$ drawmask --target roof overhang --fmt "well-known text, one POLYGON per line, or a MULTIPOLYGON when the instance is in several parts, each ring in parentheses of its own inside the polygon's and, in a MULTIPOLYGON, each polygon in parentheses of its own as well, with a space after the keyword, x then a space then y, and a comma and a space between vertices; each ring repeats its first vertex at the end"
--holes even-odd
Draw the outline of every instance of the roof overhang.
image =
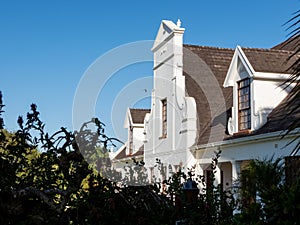
POLYGON ((292 138, 297 136, 300 132, 300 128, 298 128, 288 133, 286 132, 288 131, 279 131, 255 135, 249 135, 249 136, 232 139, 222 141, 218 142, 209 143, 195 146, 193 146, 189 149, 194 152, 198 151, 210 149, 214 149, 222 146, 226 146, 243 145, 250 144, 256 142, 262 142, 274 140, 278 140, 278 138, 292 138))

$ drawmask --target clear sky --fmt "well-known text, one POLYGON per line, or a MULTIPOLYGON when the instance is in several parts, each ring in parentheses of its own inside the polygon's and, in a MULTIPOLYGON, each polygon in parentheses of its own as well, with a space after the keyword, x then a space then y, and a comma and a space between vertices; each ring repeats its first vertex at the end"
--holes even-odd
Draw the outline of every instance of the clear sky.
MULTIPOLYGON (((4 117, 6 128, 12 131, 17 129, 17 117, 21 114, 25 117, 31 103, 36 103, 47 129, 50 133, 64 126, 73 131, 72 122, 72 114, 73 100, 79 83, 89 66, 98 58, 116 47, 133 42, 154 39, 162 18, 176 22, 179 17, 185 30, 184 43, 191 44, 234 48, 238 45, 248 47, 269 48, 285 40, 289 32, 283 24, 292 17, 293 13, 300 9, 299 0, 262 0, 242 1, 238 0, 218 1, 175 1, 162 0, 140 1, 98 1, 94 0, 84 1, 69 1, 55 0, 47 1, 37 0, 13 1, 0 1, 0 89, 4 95, 5 111, 4 117)), ((96 107, 96 116, 106 124, 108 136, 116 136, 122 140, 126 139, 126 131, 123 127, 125 108, 113 111, 113 104, 121 104, 122 100, 123 90, 129 87, 139 96, 150 96, 151 92, 151 63, 140 63, 122 69, 114 74, 101 90, 96 107), (141 82, 129 85, 139 78, 143 78, 141 82)), ((141 100, 132 95, 129 107, 150 107, 149 100, 141 100)))

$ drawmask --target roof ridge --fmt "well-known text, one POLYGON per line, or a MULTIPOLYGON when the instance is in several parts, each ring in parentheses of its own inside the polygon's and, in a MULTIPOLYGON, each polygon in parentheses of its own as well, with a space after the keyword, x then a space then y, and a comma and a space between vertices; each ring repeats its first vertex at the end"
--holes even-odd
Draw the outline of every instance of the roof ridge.
POLYGON ((198 45, 190 44, 183 44, 183 46, 191 47, 202 48, 216 49, 227 50, 234 50, 234 48, 227 48, 223 47, 211 46, 198 45))
MULTIPOLYGON (((245 47, 241 46, 242 49, 249 50, 265 51, 274 52, 290 53, 294 53, 294 51, 288 50, 279 49, 269 48, 250 47, 245 47)), ((194 48, 202 48, 211 49, 228 50, 233 50, 236 48, 228 48, 224 47, 210 46, 199 45, 189 44, 183 44, 183 46, 194 48)))
POLYGON ((131 110, 144 110, 147 111, 152 109, 146 108, 128 108, 131 110))
POLYGON ((269 48, 260 48, 246 47, 242 47, 242 46, 240 47, 244 50, 251 50, 262 51, 277 52, 292 53, 290 54, 294 53, 294 51, 286 50, 277 49, 269 48))

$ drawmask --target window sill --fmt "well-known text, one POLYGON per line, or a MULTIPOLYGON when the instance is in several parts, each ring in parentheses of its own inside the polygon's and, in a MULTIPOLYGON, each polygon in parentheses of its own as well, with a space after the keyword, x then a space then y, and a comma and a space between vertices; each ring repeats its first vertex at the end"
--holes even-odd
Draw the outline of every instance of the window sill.
POLYGON ((252 133, 253 132, 249 129, 247 130, 238 131, 238 132, 233 134, 233 137, 236 137, 248 135, 252 133))

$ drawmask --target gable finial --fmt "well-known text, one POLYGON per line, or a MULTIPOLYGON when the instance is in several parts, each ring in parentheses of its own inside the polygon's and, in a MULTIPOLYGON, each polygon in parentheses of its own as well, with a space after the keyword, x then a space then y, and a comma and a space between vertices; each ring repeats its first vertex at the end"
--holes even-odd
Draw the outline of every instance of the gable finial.
POLYGON ((181 26, 181 20, 179 18, 177 21, 177 24, 176 24, 179 29, 181 26))

